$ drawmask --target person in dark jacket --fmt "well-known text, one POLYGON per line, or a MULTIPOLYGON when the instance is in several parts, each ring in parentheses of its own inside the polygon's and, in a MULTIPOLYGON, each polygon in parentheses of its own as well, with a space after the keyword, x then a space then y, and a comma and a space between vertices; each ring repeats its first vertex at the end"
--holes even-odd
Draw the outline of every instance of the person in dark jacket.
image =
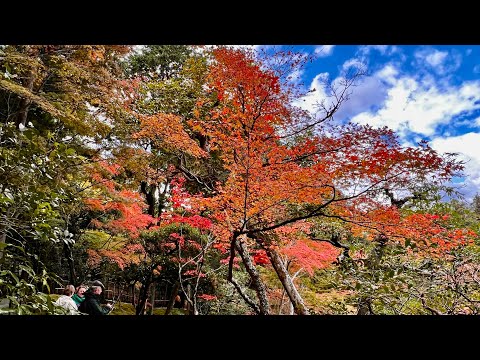
POLYGON ((112 310, 112 306, 109 304, 102 306, 100 302, 100 295, 102 292, 102 287, 94 285, 89 288, 85 293, 85 300, 80 304, 79 311, 90 315, 106 315, 112 310))
POLYGON ((108 303, 107 302, 105 298, 105 287, 101 281, 100 280, 96 280, 92 282, 90 286, 100 286, 102 290, 101 294, 99 295, 97 299, 102 307, 103 306, 108 303))

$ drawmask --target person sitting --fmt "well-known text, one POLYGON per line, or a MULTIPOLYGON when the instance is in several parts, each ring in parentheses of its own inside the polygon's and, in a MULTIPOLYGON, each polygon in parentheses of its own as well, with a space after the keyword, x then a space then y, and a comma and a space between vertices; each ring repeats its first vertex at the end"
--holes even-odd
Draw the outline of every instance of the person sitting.
POLYGON ((72 298, 73 300, 76 304, 77 306, 77 310, 80 305, 85 299, 85 297, 84 293, 87 291, 88 287, 85 285, 81 285, 77 287, 76 290, 75 294, 73 294, 72 298))
POLYGON ((77 306, 73 299, 72 298, 73 293, 74 295, 75 287, 72 285, 67 285, 64 289, 64 294, 58 298, 55 302, 55 304, 60 306, 67 310, 69 315, 70 314, 78 314, 78 311, 77 306))
POLYGON ((99 280, 95 280, 89 285, 92 286, 100 286, 102 290, 101 294, 100 295, 97 299, 102 306, 103 306, 108 303, 105 297, 105 287, 101 281, 99 280))
POLYGON ((80 305, 78 309, 80 312, 85 313, 91 315, 107 315, 111 311, 113 307, 111 304, 107 304, 101 307, 100 300, 100 296, 102 292, 102 287, 95 285, 89 288, 85 293, 85 299, 80 305))

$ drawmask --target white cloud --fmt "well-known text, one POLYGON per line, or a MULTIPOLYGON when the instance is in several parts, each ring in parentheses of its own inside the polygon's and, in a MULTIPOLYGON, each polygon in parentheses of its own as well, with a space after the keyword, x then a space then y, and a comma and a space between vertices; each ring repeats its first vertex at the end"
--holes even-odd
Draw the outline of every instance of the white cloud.
POLYGON ((429 54, 425 57, 426 62, 432 66, 432 67, 436 67, 443 64, 449 54, 446 52, 436 51, 435 49, 435 51, 429 54))
POLYGON ((290 73, 287 78, 291 83, 296 84, 300 83, 303 75, 305 71, 304 69, 296 69, 290 73))
MULTIPOLYGON (((404 76, 397 79, 392 77, 388 78, 393 86, 387 90, 387 98, 382 108, 375 112, 364 112, 357 115, 351 120, 363 124, 368 124, 379 127, 387 126, 396 131, 401 135, 406 135, 412 132, 427 136, 433 136, 438 125, 450 123, 455 116, 467 114, 480 108, 480 81, 465 82, 460 85, 441 86, 429 77, 417 79, 411 76, 404 76)), ((385 73, 385 69, 377 73, 385 73)))
POLYGON ((361 112, 371 111, 383 105, 387 95, 387 86, 381 82, 381 80, 375 76, 367 76, 359 80, 358 85, 350 89, 352 93, 349 97, 349 99, 342 104, 335 116, 340 122, 344 122, 361 112))
MULTIPOLYGON (((427 72, 421 72, 410 75, 402 74, 399 63, 389 62, 371 75, 361 78, 357 85, 351 88, 350 99, 343 104, 338 111, 335 118, 341 122, 349 120, 362 124, 367 124, 377 127, 387 126, 397 132, 403 138, 416 134, 420 136, 434 137, 442 125, 460 126, 473 124, 473 120, 467 120, 466 116, 480 109, 480 80, 467 81, 457 85, 452 85, 447 78, 440 78, 427 72)), ((330 93, 324 82, 326 73, 321 73, 316 76, 310 85, 310 90, 316 88, 316 92, 311 92, 296 104, 312 112, 316 109, 315 105, 323 101, 328 105, 332 103, 328 97, 330 93), (319 79, 324 80, 320 85, 319 79)), ((422 49, 429 62, 429 66, 445 66, 448 55, 433 49, 422 49)), ((340 66, 340 74, 364 66, 363 62, 356 58, 350 58, 340 66)), ((330 83, 334 84, 338 83, 343 79, 340 75, 330 83)), ((480 126, 480 119, 476 124, 480 126)))
POLYGON ((394 45, 364 45, 359 47, 359 54, 366 56, 367 56, 373 51, 378 51, 381 55, 385 55, 390 56, 397 53, 401 52, 400 48, 394 45))
MULTIPOLYGON (((382 105, 387 95, 387 87, 385 83, 396 74, 396 69, 390 68, 386 68, 382 74, 384 78, 380 76, 366 76, 359 78, 358 82, 348 90, 351 93, 348 99, 340 107, 334 117, 338 123, 344 123, 354 116, 360 113, 376 109, 382 105)), ((327 108, 332 105, 334 100, 332 96, 330 86, 342 88, 341 82, 345 80, 341 75, 330 82, 329 73, 320 73, 315 76, 309 87, 309 93, 294 103, 296 105, 314 114, 319 110, 319 104, 323 103, 327 108)), ((364 68, 364 64, 357 59, 353 58, 344 63, 341 70, 342 73, 347 73, 349 69, 364 68)))
MULTIPOLYGON (((328 95, 326 88, 326 82, 328 82, 329 76, 329 72, 324 72, 316 75, 313 79, 309 87, 309 93, 303 97, 294 102, 294 105, 298 106, 303 109, 307 110, 311 113, 314 114, 318 108, 317 105, 323 101, 327 102, 328 100, 328 95)), ((330 104, 331 102, 327 103, 330 104)))
POLYGON ((374 74, 376 75, 374 76, 390 85, 394 85, 396 81, 396 78, 399 73, 399 72, 396 67, 391 64, 388 64, 374 74))
POLYGON ((440 51, 436 49, 432 48, 423 48, 416 51, 414 54, 416 61, 416 66, 430 68, 440 75, 445 75, 449 73, 453 72, 459 68, 461 64, 462 60, 461 54, 456 51, 440 51))
MULTIPOLYGON (((480 187, 480 133, 472 133, 456 136, 461 126, 480 126, 480 118, 478 114, 480 107, 480 79, 457 83, 451 74, 459 68, 462 62, 462 54, 455 49, 439 50, 429 47, 423 47, 414 52, 412 64, 405 63, 406 55, 400 48, 378 45, 360 47, 354 58, 350 58, 338 66, 339 74, 320 73, 312 80, 309 89, 313 90, 296 103, 303 108, 315 112, 315 105, 323 101, 327 106, 332 103, 328 84, 338 84, 343 78, 344 74, 365 66, 371 62, 368 55, 381 55, 388 56, 394 54, 386 64, 371 63, 373 74, 362 77, 356 86, 350 88, 352 93, 349 100, 343 104, 335 116, 336 121, 344 122, 348 120, 377 127, 387 126, 399 134, 401 142, 406 146, 415 146, 415 143, 426 137, 432 139, 432 147, 440 152, 459 152, 463 160, 467 161, 465 170, 466 178, 460 179, 465 187, 462 191, 470 199, 480 187), (405 73, 406 65, 413 65, 414 73, 405 73)), ((480 72, 480 63, 473 70, 480 72)))
POLYGON ((475 73, 480 73, 480 64, 478 64, 474 66, 473 71, 475 73))
POLYGON ((369 47, 370 49, 374 49, 380 52, 382 55, 386 53, 388 49, 388 45, 370 45, 369 47))
POLYGON ((464 170, 466 177, 463 182, 464 188, 460 190, 463 192, 467 199, 471 199, 480 188, 480 133, 471 132, 455 137, 445 137, 437 138, 431 141, 432 148, 440 152, 450 152, 459 153, 459 159, 466 161, 464 170))
POLYGON ((359 69, 364 69, 366 64, 359 59, 355 58, 351 58, 343 63, 342 68, 343 71, 345 72, 349 70, 350 68, 359 69))
POLYGON ((318 45, 320 46, 316 46, 314 52, 318 57, 327 57, 331 55, 332 55, 335 45, 318 45))
MULTIPOLYGON (((360 113, 374 110, 382 106, 387 96, 387 85, 393 83, 395 75, 399 72, 391 65, 387 65, 380 71, 372 76, 367 76, 361 77, 356 85, 350 88, 351 94, 348 100, 343 103, 335 115, 335 118, 342 123, 354 116, 360 113)), ((316 105, 323 101, 326 106, 331 105, 333 101, 329 90, 327 84, 330 83, 328 73, 319 73, 312 81, 309 87, 310 92, 305 96, 294 103, 302 108, 308 110, 313 114, 317 109, 316 105)), ((342 67, 342 72, 351 68, 363 67, 365 65, 357 59, 350 59, 345 62, 342 67)), ((331 81, 333 85, 340 83, 344 78, 340 76, 331 81)))

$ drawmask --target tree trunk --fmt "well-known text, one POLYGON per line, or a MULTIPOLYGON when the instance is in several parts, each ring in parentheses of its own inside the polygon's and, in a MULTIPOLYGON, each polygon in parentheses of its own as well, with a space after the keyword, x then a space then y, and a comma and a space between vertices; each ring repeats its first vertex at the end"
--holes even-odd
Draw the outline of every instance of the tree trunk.
POLYGON ((253 283, 259 301, 260 315, 269 315, 269 304, 267 296, 266 288, 260 277, 260 275, 257 270, 250 256, 247 248, 243 240, 239 238, 235 244, 236 249, 240 255, 248 273, 252 279, 253 283))
POLYGON ((278 309, 278 315, 281 315, 282 313, 282 309, 284 300, 286 293, 284 289, 282 292, 281 300, 280 298, 278 309))
POLYGON ((135 291, 135 282, 134 282, 131 287, 132 289, 132 302, 131 302, 134 307, 136 307, 135 291))
POLYGON ((64 250, 65 256, 67 260, 69 268, 69 284, 74 284, 76 287, 76 275, 75 271, 74 264, 72 249, 70 245, 66 243, 64 243, 64 250))
POLYGON ((186 297, 187 297, 186 302, 187 306, 186 307, 186 311, 188 315, 199 315, 199 313, 197 305, 196 293, 191 285, 192 284, 187 284, 186 297))
MULTIPOLYGON (((186 308, 188 316, 189 315, 193 315, 194 311, 193 307, 191 302, 187 300, 187 308, 186 308)), ((191 285, 189 284, 187 284, 187 298, 191 299, 192 293, 191 289, 191 285)))
POLYGON ((364 297, 363 297, 359 299, 357 314, 358 315, 374 315, 374 314, 371 307, 371 299, 364 297))
POLYGON ((4 245, 2 244, 6 244, 6 234, 7 233, 4 232, 0 233, 0 265, 2 260, 4 256, 4 245))
POLYGON ((172 290, 172 292, 166 309, 164 315, 169 315, 172 309, 177 295, 180 287, 180 282, 178 281, 176 281, 172 290))
POLYGON ((145 195, 148 206, 148 211, 147 213, 153 217, 158 217, 162 212, 165 205, 165 198, 167 190, 167 185, 165 185, 164 191, 160 193, 160 189, 158 185, 154 184, 149 185, 146 181, 141 181, 141 192, 145 195))
POLYGON ((156 186, 154 185, 148 185, 147 181, 142 181, 141 184, 141 192, 146 195, 146 199, 148 206, 148 211, 147 213, 153 217, 155 217, 156 209, 155 192, 156 186))
POLYGON ((136 315, 145 315, 145 306, 147 295, 147 285, 146 287, 143 283, 142 286, 140 289, 136 311, 136 315))
MULTIPOLYGON (((30 100, 26 98, 22 98, 19 104, 19 108, 17 120, 17 125, 18 127, 21 123, 24 127, 25 126, 31 101, 30 100)), ((33 73, 31 72, 30 72, 27 78, 25 83, 25 87, 31 92, 33 90, 33 86, 35 78, 33 73)))
POLYGON ((192 301, 193 306, 192 307, 192 315, 199 315, 198 306, 197 295, 196 297, 197 293, 196 289, 194 290, 192 286, 190 289, 190 298, 192 301))
POLYGON ((152 281, 151 285, 150 286, 150 303, 151 305, 149 309, 148 310, 147 314, 149 315, 153 315, 154 306, 155 300, 155 290, 156 286, 155 281, 152 281))
POLYGON ((136 309, 136 315, 145 315, 145 305, 147 300, 148 294, 148 290, 152 281, 152 275, 148 274, 146 278, 144 283, 142 283, 138 300, 138 303, 136 309))
POLYGON ((273 266, 276 273, 289 297, 292 304, 297 315, 309 315, 309 312, 304 303, 302 298, 298 292, 283 262, 278 253, 274 250, 268 248, 264 248, 273 266))

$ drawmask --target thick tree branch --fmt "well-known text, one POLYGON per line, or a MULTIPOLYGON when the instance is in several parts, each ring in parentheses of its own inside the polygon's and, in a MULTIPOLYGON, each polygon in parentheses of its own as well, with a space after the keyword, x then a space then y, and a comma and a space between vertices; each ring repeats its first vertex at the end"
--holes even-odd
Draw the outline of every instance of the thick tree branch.
POLYGON ((394 195, 389 188, 385 187, 383 189, 385 193, 389 198, 391 202, 391 204, 399 209, 402 208, 405 203, 411 200, 418 199, 421 197, 417 194, 413 194, 412 196, 408 196, 402 199, 396 199, 394 195))
POLYGON ((315 241, 326 242, 334 246, 335 247, 343 249, 343 257, 350 258, 349 252, 350 248, 348 246, 344 245, 339 242, 340 238, 341 237, 337 234, 332 234, 330 239, 324 239, 313 237, 309 238, 315 241))

